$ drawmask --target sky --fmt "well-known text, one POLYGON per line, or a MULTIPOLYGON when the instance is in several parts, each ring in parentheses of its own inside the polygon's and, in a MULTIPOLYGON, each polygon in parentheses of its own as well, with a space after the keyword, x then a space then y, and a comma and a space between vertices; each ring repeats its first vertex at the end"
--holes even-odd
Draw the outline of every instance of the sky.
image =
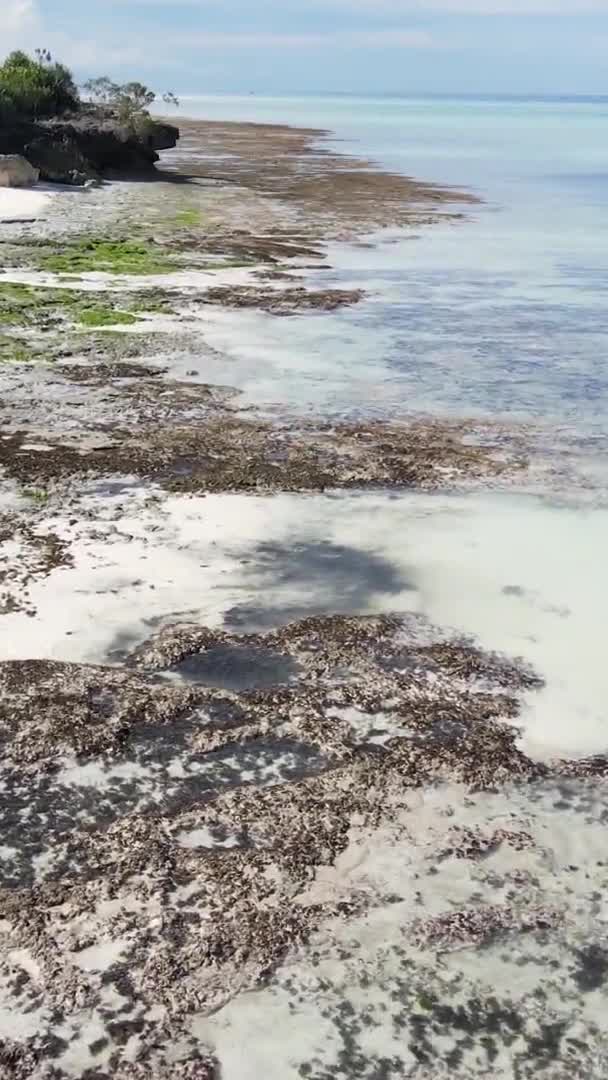
POLYGON ((417 94, 608 94, 608 0, 83 0, 0 0, 0 51, 45 46, 74 69, 79 79, 106 73, 116 79, 141 79, 160 92, 171 90, 179 94, 220 92, 269 94, 329 92, 417 94))

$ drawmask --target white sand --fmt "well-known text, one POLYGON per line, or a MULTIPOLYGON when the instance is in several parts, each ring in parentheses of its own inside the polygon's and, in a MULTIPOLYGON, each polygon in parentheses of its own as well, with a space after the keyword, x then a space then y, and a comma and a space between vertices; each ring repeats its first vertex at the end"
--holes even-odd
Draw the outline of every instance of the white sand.
POLYGON ((21 189, 0 187, 0 222, 28 221, 38 218, 45 210, 52 197, 48 191, 37 189, 21 189))
MULTIPOLYGON (((137 275, 133 274, 122 275, 116 272, 92 271, 79 273, 77 282, 72 285, 64 281, 61 273, 18 268, 7 269, 5 280, 14 283, 41 287, 73 289, 97 292, 102 288, 109 293, 131 291, 136 292, 146 288, 164 287, 191 291, 193 300, 197 298, 198 292, 212 287, 256 284, 252 269, 217 266, 217 269, 207 270, 190 269, 174 271, 170 273, 137 275)), ((156 321, 162 324, 159 329, 174 328, 176 324, 181 325, 182 321, 165 319, 156 321)))

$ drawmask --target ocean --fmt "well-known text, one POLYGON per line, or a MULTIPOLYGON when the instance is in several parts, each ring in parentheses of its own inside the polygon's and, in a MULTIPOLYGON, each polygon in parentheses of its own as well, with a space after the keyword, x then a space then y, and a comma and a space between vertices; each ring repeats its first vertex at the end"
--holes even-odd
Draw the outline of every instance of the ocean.
POLYGON ((331 144, 417 178, 468 189, 483 200, 465 226, 448 225, 420 231, 415 238, 386 234, 374 249, 340 247, 330 253, 337 280, 355 280, 370 292, 370 304, 322 321, 294 344, 291 327, 252 317, 244 331, 243 353, 265 350, 267 381, 246 387, 259 404, 282 398, 299 409, 324 407, 333 414, 369 409, 372 386, 375 412, 389 414, 411 410, 540 420, 579 436, 606 436, 608 429, 608 327, 605 320, 608 232, 608 101, 533 101, 364 98, 261 98, 253 96, 184 98, 181 112, 214 119, 280 122, 332 131, 331 144), (325 359, 330 350, 334 359, 329 371, 325 359))

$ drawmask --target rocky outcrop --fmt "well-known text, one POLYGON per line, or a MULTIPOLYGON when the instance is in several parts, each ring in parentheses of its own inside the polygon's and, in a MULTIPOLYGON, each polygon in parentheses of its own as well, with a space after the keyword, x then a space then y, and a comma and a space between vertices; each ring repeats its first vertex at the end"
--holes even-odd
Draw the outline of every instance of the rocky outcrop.
POLYGON ((11 155, 0 155, 0 187, 27 187, 35 185, 39 178, 39 171, 31 165, 29 161, 22 156, 17 154, 11 155))
POLYGON ((174 147, 179 137, 179 130, 171 125, 151 121, 143 131, 136 133, 107 117, 86 114, 65 120, 54 120, 19 124, 0 130, 0 154, 21 154, 39 174, 42 179, 53 182, 81 184, 91 179, 109 175, 128 175, 150 172, 158 159, 158 151, 174 147))
POLYGON ((304 311, 335 311, 342 307, 358 303, 365 296, 362 290, 327 289, 323 290, 312 290, 301 287, 279 289, 251 286, 220 286, 207 290, 202 301, 233 308, 251 308, 261 310, 273 315, 288 316, 304 311))

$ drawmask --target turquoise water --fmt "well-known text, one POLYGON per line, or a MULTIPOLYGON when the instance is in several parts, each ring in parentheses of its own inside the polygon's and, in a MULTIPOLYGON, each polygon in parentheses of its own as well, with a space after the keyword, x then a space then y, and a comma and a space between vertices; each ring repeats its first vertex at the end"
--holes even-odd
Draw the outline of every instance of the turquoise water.
MULTIPOLYGON (((608 427, 608 329, 604 312, 608 281, 608 102, 317 98, 204 97, 184 99, 181 112, 210 118, 283 122, 332 130, 332 144, 424 180, 467 187, 485 200, 466 224, 425 229, 413 240, 388 235, 377 250, 341 247, 330 253, 336 280, 356 282, 367 288, 370 300, 354 310, 321 320, 295 336, 290 326, 253 317, 242 322, 238 350, 254 369, 262 351, 266 359, 265 377, 251 377, 243 388, 259 403, 286 403, 301 410, 325 408, 332 413, 422 411, 535 419, 580 435, 605 435, 608 427)), ((231 331, 219 326, 217 343, 228 346, 231 331)))

